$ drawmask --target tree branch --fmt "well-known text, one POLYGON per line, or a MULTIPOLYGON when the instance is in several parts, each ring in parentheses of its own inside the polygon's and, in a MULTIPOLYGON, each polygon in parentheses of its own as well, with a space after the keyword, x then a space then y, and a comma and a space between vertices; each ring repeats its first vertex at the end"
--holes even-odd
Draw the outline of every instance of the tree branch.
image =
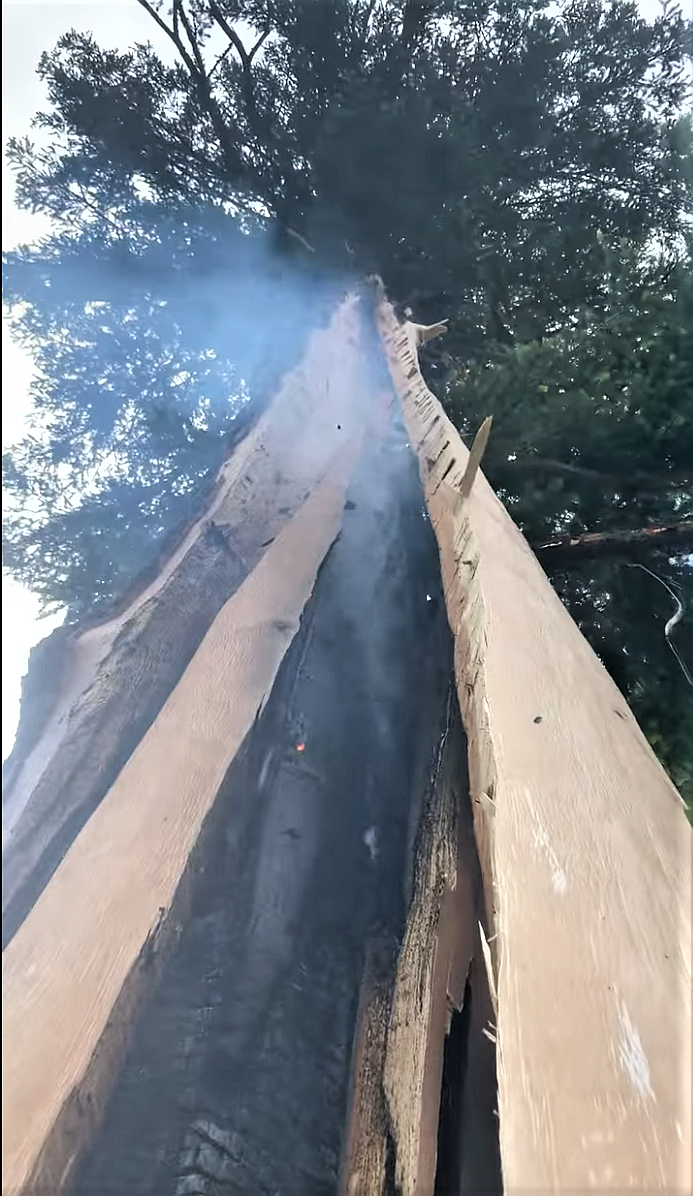
POLYGON ((198 46, 197 41, 189 22, 183 4, 183 0, 174 0, 173 7, 174 15, 178 14, 185 30, 196 64, 198 73, 206 79, 206 73, 205 64, 198 46))
POLYGON ((270 132, 266 121, 262 117, 258 110, 255 96, 254 85, 251 67, 253 57, 269 34, 269 29, 264 32, 249 54, 246 50, 240 37, 221 11, 215 0, 210 0, 210 11, 213 18, 229 39, 230 43, 236 50, 240 60, 243 76, 243 92, 250 123, 255 133, 268 149, 271 139, 270 132))
POLYGON ((511 463, 513 468, 538 469, 580 477, 602 483, 607 482, 616 487, 633 486, 655 486, 659 490, 668 484, 675 485, 689 481, 690 471, 665 473, 660 475, 641 471, 636 471, 627 475, 609 473, 575 463, 562 462, 554 459, 527 454, 519 456, 511 463))
POLYGON ((217 69, 221 66, 221 64, 227 57, 233 47, 230 43, 217 59, 208 73, 208 78, 211 82, 212 77, 217 69))
POLYGON ((577 566, 586 559, 602 556, 619 555, 634 556, 655 548, 680 553, 693 552, 693 518, 659 526, 630 529, 623 529, 607 532, 587 533, 573 538, 565 537, 532 547, 540 562, 551 568, 577 566))
POLYGON ((194 74, 194 63, 187 52, 178 32, 176 27, 177 23, 174 5, 174 28, 169 27, 156 10, 147 0, 136 0, 140 5, 171 40, 178 50, 191 74, 194 74))
POLYGON ((178 50, 196 87, 201 105, 211 120, 222 153, 229 171, 238 175, 247 174, 247 167, 242 157, 231 141, 221 112, 212 93, 203 60, 183 6, 182 0, 174 0, 174 28, 169 27, 148 0, 138 0, 138 2, 172 41, 178 50), (177 29, 179 17, 183 24, 190 42, 193 56, 188 51, 177 29))
MULTIPOLYGON (((270 29, 265 30, 249 54, 235 30, 224 15, 215 0, 210 0, 210 13, 236 50, 239 57, 243 78, 242 89, 250 127, 260 145, 271 155, 273 149, 277 151, 279 159, 278 165, 280 173, 291 181, 296 196, 300 197, 302 190, 302 180, 288 153, 275 143, 270 120, 258 108, 255 93, 252 62, 254 56, 269 35, 270 29)), ((279 218, 283 226, 287 225, 286 213, 278 211, 279 218)))
POLYGON ((261 35, 256 43, 251 49, 248 55, 248 61, 249 65, 252 64, 252 61, 258 51, 264 43, 271 31, 268 27, 261 35))
POLYGON ((237 33, 229 23, 214 0, 210 0, 210 11, 212 16, 238 52, 244 72, 248 70, 250 65, 249 57, 241 40, 237 33))

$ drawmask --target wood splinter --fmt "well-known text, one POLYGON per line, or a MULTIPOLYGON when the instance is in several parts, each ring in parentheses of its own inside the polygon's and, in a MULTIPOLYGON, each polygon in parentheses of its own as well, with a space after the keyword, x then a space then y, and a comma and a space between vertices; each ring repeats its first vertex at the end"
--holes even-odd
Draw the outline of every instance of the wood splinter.
POLYGON ((498 999, 495 972, 489 942, 486 937, 482 924, 478 921, 478 926, 483 959, 486 971, 490 998, 495 1018, 496 1027, 498 1023, 498 999))
MULTIPOLYGON (((448 325, 449 319, 447 318, 442 321, 426 326, 415 323, 409 319, 409 326, 413 330, 415 341, 417 347, 445 333, 448 329, 448 325)), ((409 317, 411 313, 411 309, 407 309, 405 314, 409 317)))
POLYGON ((469 496, 489 439, 493 417, 489 415, 483 422, 477 432, 471 448, 465 472, 459 486, 455 487, 445 481, 441 482, 440 488, 441 496, 445 498, 452 514, 458 514, 464 502, 469 496))

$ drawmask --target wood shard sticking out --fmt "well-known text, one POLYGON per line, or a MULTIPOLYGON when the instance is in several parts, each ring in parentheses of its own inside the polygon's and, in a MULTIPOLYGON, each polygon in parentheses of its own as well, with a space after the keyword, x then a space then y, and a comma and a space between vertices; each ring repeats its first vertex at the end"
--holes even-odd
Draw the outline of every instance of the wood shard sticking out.
POLYGON ((484 420, 475 437, 471 448, 464 476, 460 485, 460 495, 463 500, 469 495, 486 448, 491 431, 492 421, 492 415, 484 420))

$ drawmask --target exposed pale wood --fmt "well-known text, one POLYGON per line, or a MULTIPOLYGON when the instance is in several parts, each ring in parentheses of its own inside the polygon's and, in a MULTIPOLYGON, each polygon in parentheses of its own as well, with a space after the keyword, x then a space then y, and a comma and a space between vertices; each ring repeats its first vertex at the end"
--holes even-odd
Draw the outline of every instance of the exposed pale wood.
POLYGON ((455 697, 451 692, 436 751, 427 768, 427 791, 419 819, 414 884, 403 941, 393 960, 388 959, 387 945, 374 944, 366 961, 357 1025, 339 1196, 388 1196, 393 1189, 386 1165, 389 1150, 397 1189, 428 1196, 433 1193, 436 1176, 438 1131, 445 1043, 453 1012, 463 1007, 466 982, 478 942, 476 916, 478 905, 477 868, 465 782, 464 740, 455 697))
POLYGON ((320 564, 339 529, 345 489, 360 444, 353 438, 213 623, 173 693, 75 842, 3 955, 3 1196, 60 1191, 100 1116, 133 1013, 133 1002, 120 1000, 138 970, 145 970, 166 934, 172 933, 169 915, 188 859, 224 776, 271 686, 282 658, 293 637, 320 564))
MULTIPOLYGON (((658 763, 625 702, 551 588, 535 557, 481 473, 455 515, 441 491, 441 480, 458 489, 469 457, 460 437, 423 381, 417 362, 415 329, 399 325, 390 306, 381 302, 379 320, 393 378, 420 466, 428 507, 438 540, 449 620, 454 634, 458 693, 469 744, 469 765, 477 838, 494 932, 491 943, 497 987, 500 1138, 505 1188, 510 1192, 613 1190, 687 1192, 691 1190, 691 832, 680 797, 658 763)), ((413 1165, 405 1165, 399 1177, 404 1194, 417 1191, 413 1165)))
POLYGON ((114 618, 72 634, 66 646, 55 702, 36 743, 16 765, 3 793, 3 941, 7 943, 77 832, 97 805, 167 698, 215 616, 295 512, 351 436, 373 415, 373 394, 365 384, 358 304, 350 297, 338 309, 328 327, 312 335, 300 365, 287 376, 264 414, 222 468, 209 504, 155 574, 114 618), (211 519, 220 534, 212 536, 206 530, 211 519))

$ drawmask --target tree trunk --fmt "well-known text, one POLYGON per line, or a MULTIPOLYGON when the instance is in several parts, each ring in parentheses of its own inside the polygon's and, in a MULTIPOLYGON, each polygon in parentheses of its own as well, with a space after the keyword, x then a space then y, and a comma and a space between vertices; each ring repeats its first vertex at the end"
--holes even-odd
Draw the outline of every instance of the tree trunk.
MULTIPOLYGON (((22 745, 10 767, 5 795, 4 990, 4 1194, 72 1191, 137 1196, 218 1191, 323 1193, 354 1179, 347 1142, 360 1143, 358 1108, 375 1125, 362 1083, 370 1053, 371 963, 375 958, 382 1009, 391 1003, 401 940, 409 933, 408 965, 430 990, 435 960, 436 1056, 441 1069, 452 958, 462 994, 478 919, 471 821, 464 825, 464 748, 452 683, 452 653, 431 526, 423 517, 420 486, 374 333, 352 301, 344 305, 223 469, 212 502, 142 591, 108 622, 62 636, 51 667, 53 705, 23 711, 22 745), (445 901, 449 944, 436 953, 435 924, 445 901), (466 845, 469 879, 457 881, 457 839, 466 845), (452 885, 465 902, 455 916, 452 885)), ((484 1038, 474 1062, 491 1149, 476 1162, 476 1181, 491 1189, 499 1184, 493 1050, 484 1038)), ((381 1112, 362 1191, 383 1191, 392 1148, 381 1081, 381 1112)), ((440 1076, 428 1095, 431 1150, 435 1153, 440 1076)))
POLYGON ((315 1196, 433 1196, 446 1190, 500 1192, 501 1176, 510 1190, 685 1187, 691 1096, 679 1067, 690 1045, 690 996, 680 947, 690 921, 690 832, 682 806, 621 699, 548 585, 535 559, 480 475, 463 501, 456 496, 467 452, 421 378, 411 335, 383 304, 378 316, 398 405, 371 322, 347 300, 225 466, 209 505, 143 590, 107 622, 67 633, 37 659, 51 669, 50 702, 33 678, 5 794, 3 1004, 3 1196, 72 1191, 80 1196, 218 1196, 283 1191, 315 1196))

